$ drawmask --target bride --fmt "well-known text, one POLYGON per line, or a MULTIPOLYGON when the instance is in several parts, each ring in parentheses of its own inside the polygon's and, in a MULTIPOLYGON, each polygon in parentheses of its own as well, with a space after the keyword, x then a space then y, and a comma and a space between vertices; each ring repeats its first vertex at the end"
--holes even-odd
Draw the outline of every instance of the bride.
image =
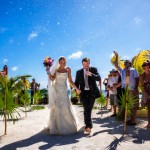
POLYGON ((72 80, 71 71, 71 69, 67 67, 66 66, 66 61, 65 57, 60 57, 57 62, 55 66, 53 67, 51 71, 50 70, 48 67, 46 70, 49 77, 48 90, 49 101, 50 115, 48 123, 48 129, 50 130, 50 134, 55 134, 62 135, 69 134, 77 132, 78 129, 77 120, 74 113, 71 102, 68 95, 67 88, 67 78, 72 86, 75 88, 77 93, 80 94, 81 91, 76 87, 72 80))

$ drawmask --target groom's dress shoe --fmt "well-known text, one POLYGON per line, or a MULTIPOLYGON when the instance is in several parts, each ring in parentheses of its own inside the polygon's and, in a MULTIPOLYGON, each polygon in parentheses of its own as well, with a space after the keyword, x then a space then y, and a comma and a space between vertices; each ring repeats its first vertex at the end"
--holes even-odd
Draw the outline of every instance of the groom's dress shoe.
POLYGON ((85 131, 86 132, 90 133, 91 132, 91 128, 86 128, 85 131))

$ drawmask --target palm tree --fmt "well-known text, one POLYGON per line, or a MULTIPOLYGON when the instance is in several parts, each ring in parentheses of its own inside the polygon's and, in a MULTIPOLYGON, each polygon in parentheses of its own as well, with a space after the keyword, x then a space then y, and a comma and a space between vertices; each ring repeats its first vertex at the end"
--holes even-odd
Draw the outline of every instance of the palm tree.
POLYGON ((15 101, 15 97, 19 94, 15 94, 19 92, 17 91, 20 91, 20 88, 17 87, 17 82, 20 80, 21 76, 17 76, 13 78, 9 78, 6 76, 0 76, 0 107, 1 113, 0 115, 3 116, 4 116, 5 124, 5 133, 4 133, 6 136, 7 132, 7 119, 8 121, 10 117, 12 121, 13 119, 13 123, 14 123, 16 118, 17 120, 19 115, 20 117, 20 115, 17 110, 18 106, 18 105, 15 101))
POLYGON ((23 102, 25 110, 25 115, 27 118, 27 114, 26 107, 29 103, 30 96, 29 98, 28 90, 30 87, 30 83, 27 78, 32 77, 29 75, 23 75, 25 76, 20 76, 20 80, 18 84, 19 85, 22 87, 23 97, 22 95, 20 100, 23 102))
POLYGON ((40 102, 41 100, 42 102, 42 95, 43 95, 41 91, 39 90, 37 90, 34 95, 33 97, 34 99, 34 104, 39 104, 40 102))
POLYGON ((142 66, 143 62, 148 61, 146 60, 150 60, 150 50, 142 50, 141 53, 140 51, 138 55, 133 57, 132 60, 132 66, 137 70, 139 74, 142 74, 143 72, 142 66))

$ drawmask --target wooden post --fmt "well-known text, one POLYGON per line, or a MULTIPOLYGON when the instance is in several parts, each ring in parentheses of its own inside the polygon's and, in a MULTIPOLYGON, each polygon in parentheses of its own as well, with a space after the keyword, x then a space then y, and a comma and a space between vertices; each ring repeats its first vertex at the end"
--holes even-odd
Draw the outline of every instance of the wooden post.
POLYGON ((130 70, 128 69, 126 69, 126 86, 125 95, 126 93, 125 102, 125 114, 124 118, 125 116, 124 121, 124 134, 126 134, 126 128, 127 114, 127 108, 128 110, 127 106, 128 108, 127 104, 129 99, 129 91, 128 87, 130 78, 130 70))
POLYGON ((25 113, 25 117, 27 117, 26 104, 26 78, 24 76, 23 80, 24 84, 24 101, 25 113))
POLYGON ((126 126, 127 116, 127 112, 128 106, 127 106, 129 98, 129 94, 128 85, 127 85, 125 93, 126 94, 125 99, 125 108, 124 121, 124 134, 126 134, 126 126))
POLYGON ((4 114, 5 128, 4 135, 7 135, 7 77, 8 71, 8 67, 6 65, 3 67, 4 75, 5 88, 4 95, 4 114))
MULTIPOLYGON (((124 134, 126 134, 126 121, 127 121, 127 94, 125 98, 125 112, 124 112, 124 134)), ((125 93, 126 94, 126 93, 125 93)))
POLYGON ((101 119, 103 115, 102 112, 102 103, 101 105, 101 119))
POLYGON ((7 95, 6 91, 7 87, 6 88, 7 84, 7 77, 8 76, 4 75, 5 87, 5 91, 4 95, 5 93, 4 98, 4 113, 5 127, 5 132, 4 133, 6 136, 7 132, 7 114, 6 116, 7 110, 7 99, 6 95, 7 97, 6 93, 7 95))

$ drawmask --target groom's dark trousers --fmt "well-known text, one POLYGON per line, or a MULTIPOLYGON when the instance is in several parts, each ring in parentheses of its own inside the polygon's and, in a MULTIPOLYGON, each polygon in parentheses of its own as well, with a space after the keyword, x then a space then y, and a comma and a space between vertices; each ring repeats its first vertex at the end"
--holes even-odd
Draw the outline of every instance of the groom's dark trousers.
POLYGON ((96 81, 100 81, 101 79, 99 74, 98 73, 96 68, 92 67, 90 67, 89 71, 92 72, 92 76, 89 76, 88 78, 89 90, 85 90, 84 72, 84 70, 82 69, 78 71, 77 70, 76 76, 75 83, 77 87, 81 90, 80 99, 80 100, 83 104, 84 112, 84 120, 86 127, 84 128, 92 128, 91 114, 94 103, 96 98, 100 97, 100 94, 96 81))
POLYGON ((91 114, 92 110, 95 100, 95 98, 93 98, 91 93, 90 90, 84 90, 82 94, 82 102, 84 110, 84 120, 86 127, 84 128, 92 128, 91 114))

